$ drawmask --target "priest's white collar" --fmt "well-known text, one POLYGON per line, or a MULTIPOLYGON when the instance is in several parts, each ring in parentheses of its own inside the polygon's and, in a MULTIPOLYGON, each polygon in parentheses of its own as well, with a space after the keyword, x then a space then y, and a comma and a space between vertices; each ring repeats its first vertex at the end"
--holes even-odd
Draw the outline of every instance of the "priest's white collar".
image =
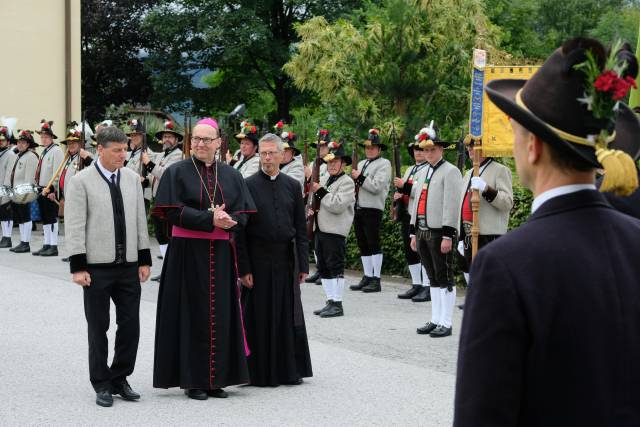
POLYGON ((553 188, 542 193, 537 196, 534 200, 531 207, 531 213, 534 213, 542 204, 551 199, 560 196, 565 195, 576 192, 586 190, 596 190, 595 184, 572 184, 570 185, 566 185, 553 188))

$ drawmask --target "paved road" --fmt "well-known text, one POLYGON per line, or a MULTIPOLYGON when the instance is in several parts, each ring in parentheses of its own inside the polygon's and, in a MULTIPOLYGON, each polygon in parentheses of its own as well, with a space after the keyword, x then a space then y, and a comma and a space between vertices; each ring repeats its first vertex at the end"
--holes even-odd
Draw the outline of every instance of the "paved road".
MULTIPOLYGON (((458 339, 461 312, 456 309, 453 338, 435 339, 417 335, 414 329, 426 321, 430 312, 429 303, 413 303, 396 299, 395 294, 405 289, 407 285, 387 279, 382 294, 364 294, 347 291, 344 304, 346 314, 343 318, 321 319, 311 312, 324 304, 321 286, 304 285, 303 298, 314 373, 303 385, 273 388, 229 387, 230 399, 211 399, 201 402, 188 399, 178 390, 152 389, 152 366, 157 284, 148 282, 143 285, 143 301, 141 305, 141 337, 137 365, 129 383, 144 396, 140 402, 132 403, 116 399, 113 408, 97 408, 88 375, 86 325, 83 312, 81 289, 69 281, 68 265, 56 258, 38 258, 28 254, 14 254, 3 248, 0 256, 0 425, 139 425, 143 424, 186 425, 403 425, 442 426, 451 425, 458 339)), ((39 248, 42 234, 36 231, 32 248, 39 248)), ((113 313, 109 340, 113 346, 114 318, 113 313)), ((159 273, 161 261, 157 261, 152 273, 159 273)), ((353 276, 348 278, 349 284, 359 279, 353 276)))

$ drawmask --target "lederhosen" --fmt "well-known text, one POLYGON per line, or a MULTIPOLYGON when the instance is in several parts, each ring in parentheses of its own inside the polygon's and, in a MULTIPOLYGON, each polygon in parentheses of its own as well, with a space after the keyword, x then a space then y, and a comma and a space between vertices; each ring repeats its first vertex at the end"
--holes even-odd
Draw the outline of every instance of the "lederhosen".
MULTIPOLYGON (((47 196, 39 195, 37 200, 40 210, 42 224, 45 225, 53 224, 57 222, 59 207, 56 203, 50 200, 47 196)), ((35 175, 36 186, 39 183, 41 167, 47 155, 53 147, 57 146, 57 144, 50 144, 43 152, 39 160, 35 175)), ((52 190, 56 190, 52 183, 52 190)))
MULTIPOLYGON (((360 207, 358 199, 359 187, 356 182, 356 198, 354 222, 354 230, 361 256, 369 256, 382 253, 380 239, 380 228, 383 216, 383 211, 379 209, 360 207)), ((381 158, 378 157, 372 160, 367 160, 362 168, 361 173, 362 176, 370 164, 375 161, 381 158)))
POLYGON ((442 254, 441 249, 441 244, 444 236, 442 228, 436 229, 427 227, 426 213, 429 185, 434 175, 445 160, 441 159, 433 168, 430 164, 431 176, 428 170, 422 188, 417 196, 419 198, 415 202, 419 204, 422 193, 426 188, 425 209, 424 213, 416 212, 416 231, 417 249, 420 256, 421 262, 427 272, 432 287, 447 288, 450 292, 455 285, 454 282, 454 271, 453 267, 456 242, 452 240, 452 250, 446 254, 442 254))
MULTIPOLYGON (((470 191, 471 179, 470 177, 465 193, 465 198, 462 207, 463 212, 461 212, 460 237, 464 244, 464 256, 462 255, 456 250, 456 256, 458 265, 463 272, 468 273, 470 269, 472 258, 472 243, 471 228, 473 224, 472 219, 464 219, 464 205, 467 204, 469 212, 471 209, 471 197, 472 191, 470 191)), ((484 235, 480 234, 478 237, 478 249, 497 239, 501 235, 484 235)), ((492 158, 487 158, 480 166, 479 176, 481 176, 493 160, 492 158)))
POLYGON ((411 213, 409 211, 409 203, 410 195, 413 183, 413 179, 416 173, 428 165, 425 161, 424 163, 414 165, 403 187, 399 191, 403 196, 398 207, 398 214, 401 224, 401 230, 403 242, 403 246, 405 253, 405 258, 408 265, 420 264, 420 257, 418 253, 412 250, 410 245, 411 241, 410 232, 411 213))

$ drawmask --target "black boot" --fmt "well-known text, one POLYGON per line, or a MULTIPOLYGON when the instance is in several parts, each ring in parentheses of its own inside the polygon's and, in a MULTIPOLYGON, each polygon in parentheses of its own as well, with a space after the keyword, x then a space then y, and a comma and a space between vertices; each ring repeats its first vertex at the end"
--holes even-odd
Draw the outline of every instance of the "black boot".
POLYGON ((428 322, 428 323, 421 327, 417 328, 417 334, 429 334, 439 327, 440 326, 436 324, 431 322, 428 322))
POLYGON ((315 309, 313 313, 316 315, 319 315, 330 308, 331 307, 333 302, 332 300, 328 300, 323 308, 316 310, 315 309))
POLYGON ((30 252, 30 246, 28 242, 20 242, 20 244, 15 247, 9 250, 15 253, 26 253, 30 252))
POLYGON ((441 325, 434 330, 429 334, 431 338, 432 337, 437 338, 451 336, 452 334, 452 327, 445 327, 441 325))
POLYGON ((0 241, 0 248, 11 248, 12 246, 12 244, 11 237, 2 237, 2 238, 0 241))
POLYGON ((41 249, 33 252, 32 255, 36 256, 40 256, 42 252, 47 250, 50 246, 50 245, 45 244, 41 249))
POLYGON ((414 302, 426 302, 431 300, 430 293, 430 287, 428 286, 423 286, 419 294, 413 297, 412 300, 414 302))
POLYGON ((40 251, 40 256, 46 257, 51 256, 58 256, 58 250, 57 245, 50 245, 49 247, 41 252, 40 251))
POLYGON ((364 275, 361 280, 357 285, 352 285, 349 287, 351 290, 358 291, 362 290, 365 286, 367 286, 372 278, 368 276, 364 275))
POLYGON ((396 295, 400 299, 410 299, 417 295, 420 291, 422 287, 421 285, 412 285, 410 289, 409 288, 406 292, 396 295))
POLYGON ((333 317, 343 316, 344 314, 342 304, 342 302, 338 301, 332 301, 330 307, 325 311, 321 313, 320 312, 320 317, 324 318, 333 317))
POLYGON ((306 283, 314 283, 318 281, 320 281, 320 274, 317 270, 313 275, 308 276, 305 280, 306 283))
POLYGON ((371 277, 373 278, 370 278, 369 282, 366 286, 362 288, 362 292, 367 293, 379 292, 381 291, 381 287, 380 278, 376 277, 371 277))

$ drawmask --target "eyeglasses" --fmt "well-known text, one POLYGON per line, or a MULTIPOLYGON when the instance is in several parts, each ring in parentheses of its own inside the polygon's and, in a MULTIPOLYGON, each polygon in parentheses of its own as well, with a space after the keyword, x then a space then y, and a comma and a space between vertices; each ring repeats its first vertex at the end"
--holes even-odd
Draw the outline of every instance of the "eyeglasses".
POLYGON ((275 155, 280 153, 280 151, 265 151, 259 153, 260 157, 267 158, 265 157, 271 156, 271 157, 275 156, 275 155))
POLYGON ((201 142, 205 144, 205 145, 209 145, 213 143, 215 140, 220 139, 220 137, 212 138, 191 137, 191 144, 193 145, 197 145, 201 142))

